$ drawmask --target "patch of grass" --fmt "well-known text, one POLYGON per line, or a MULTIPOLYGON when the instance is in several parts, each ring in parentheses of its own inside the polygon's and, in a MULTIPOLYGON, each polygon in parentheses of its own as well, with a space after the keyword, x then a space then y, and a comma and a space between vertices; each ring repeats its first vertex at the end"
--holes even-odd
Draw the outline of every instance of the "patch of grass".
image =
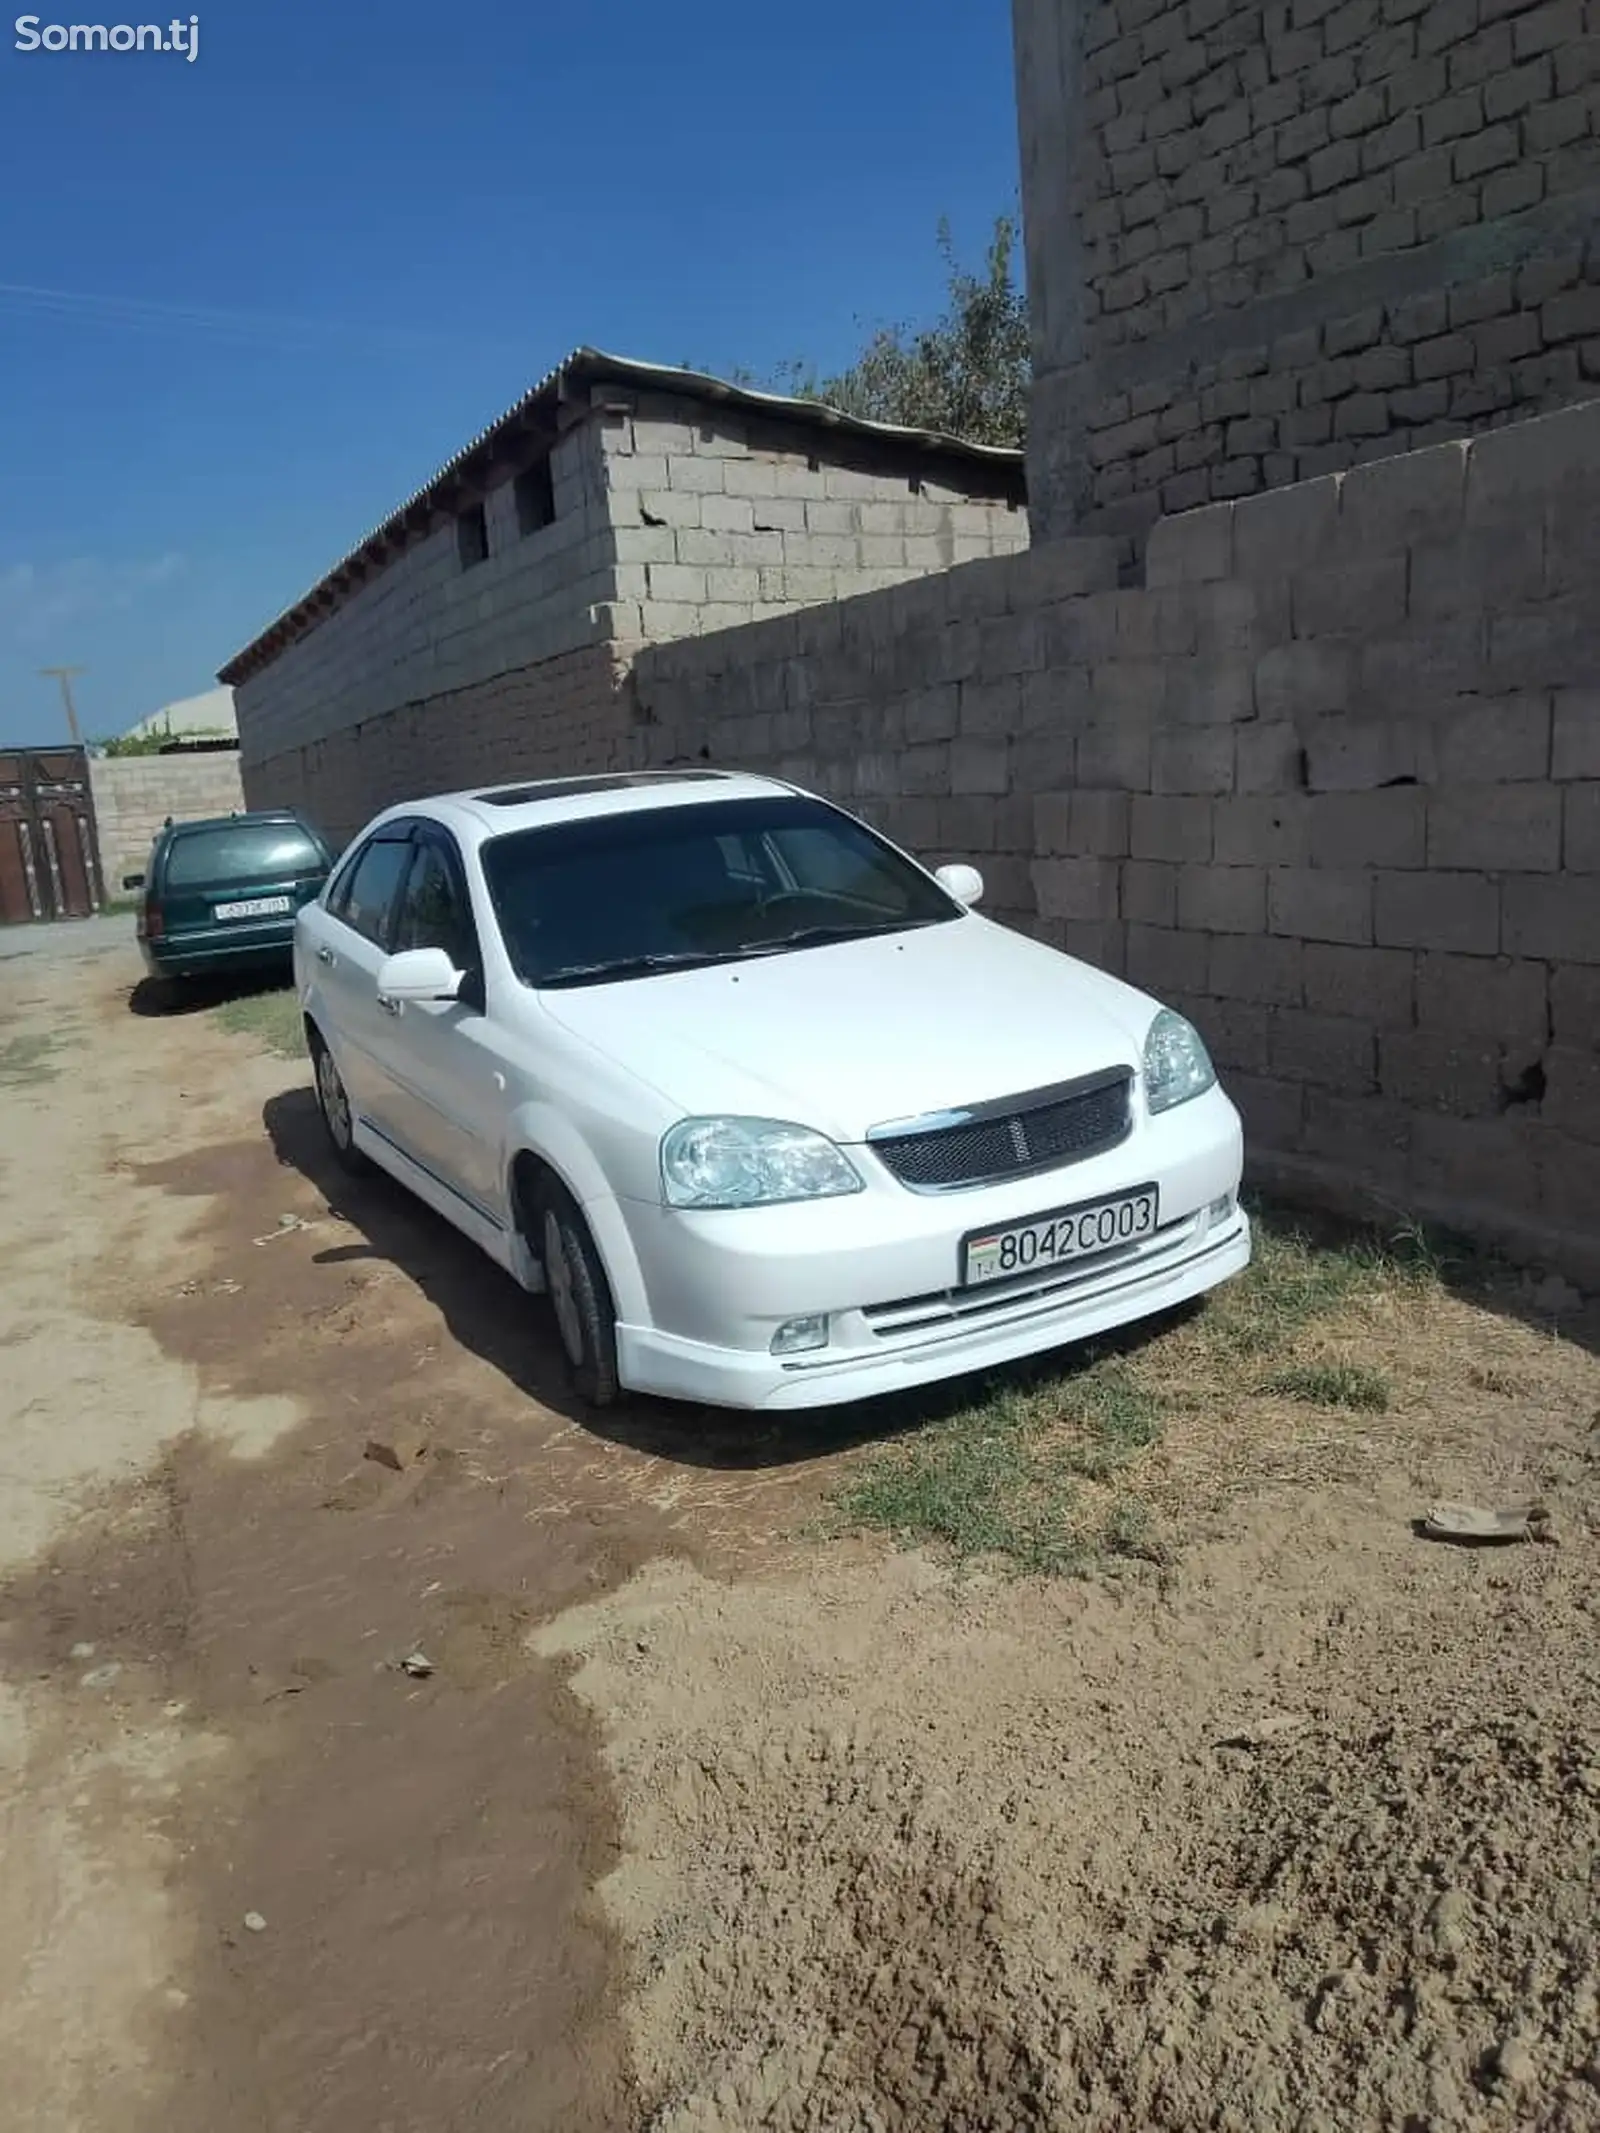
POLYGON ((932 1541, 949 1549, 960 1562, 987 1556, 1008 1560, 1018 1572, 1045 1575, 1081 1573, 1106 1554, 1153 1555, 1148 1506, 1119 1494, 1107 1509, 1103 1500, 1110 1486, 1161 1437, 1161 1403, 1121 1358, 1091 1359, 1080 1372, 1043 1381, 997 1383, 970 1402, 870 1454, 841 1481, 834 1507, 847 1526, 885 1530, 907 1546, 932 1541))
POLYGON ((217 1024, 230 1033, 249 1037, 268 1053, 281 1058, 297 1058, 305 1055, 304 1025, 298 998, 292 988, 243 994, 224 1001, 215 1011, 217 1024))
POLYGON ((1322 1362, 1291 1365, 1274 1373, 1264 1380, 1260 1390, 1315 1405, 1375 1413, 1387 1412, 1391 1402, 1389 1381, 1381 1371, 1357 1362, 1322 1362))
POLYGON ((1335 1235, 1324 1241, 1299 1224, 1267 1210, 1256 1209, 1253 1263, 1240 1277, 1214 1293, 1205 1317, 1210 1344, 1237 1358, 1263 1359, 1281 1351, 1305 1326, 1332 1313, 1398 1288, 1417 1294, 1439 1287, 1440 1259, 1424 1234, 1409 1228, 1390 1241, 1369 1234, 1335 1235))
POLYGON ((48 1033, 18 1034, 0 1042, 0 1087, 24 1087, 35 1086, 53 1079, 58 1071, 50 1056, 58 1049, 55 1035, 48 1033))
POLYGON ((1256 1246, 1252 1267, 1195 1309, 1082 1352, 1075 1369, 1007 1376, 956 1406, 925 1402, 921 1424, 867 1453, 844 1473, 832 1499, 837 1524, 886 1531, 904 1545, 935 1544, 961 1560, 998 1557, 1025 1574, 1080 1574, 1121 1557, 1163 1563, 1170 1559, 1151 1503, 1173 1497, 1162 1436, 1168 1418, 1212 1417, 1225 1430, 1253 1394, 1269 1391, 1315 1405, 1376 1414, 1390 1406, 1390 1381, 1368 1363, 1299 1360, 1295 1352, 1308 1328, 1332 1318, 1381 1325, 1397 1299, 1422 1299, 1440 1286, 1440 1257, 1428 1238, 1415 1230, 1388 1238, 1308 1225, 1269 1209, 1255 1208, 1256 1246))

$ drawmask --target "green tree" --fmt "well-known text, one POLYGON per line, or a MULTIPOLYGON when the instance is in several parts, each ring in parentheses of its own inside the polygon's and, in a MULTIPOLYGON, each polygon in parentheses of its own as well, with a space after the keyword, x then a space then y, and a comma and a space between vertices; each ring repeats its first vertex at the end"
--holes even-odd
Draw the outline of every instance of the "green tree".
POLYGON ((782 366, 770 389, 822 402, 865 419, 940 432, 983 444, 1021 446, 1025 434, 1030 357, 1026 300, 1015 274, 1019 227, 1013 215, 998 216, 981 271, 969 271, 956 257, 948 221, 939 224, 938 243, 948 277, 944 313, 932 325, 885 325, 874 331, 857 360, 837 376, 820 376, 813 365, 797 362, 782 366))
POLYGON ((186 730, 176 735, 164 728, 151 731, 91 740, 91 746, 111 758, 144 757, 159 755, 174 739, 190 742, 205 740, 227 740, 233 737, 218 729, 186 730))

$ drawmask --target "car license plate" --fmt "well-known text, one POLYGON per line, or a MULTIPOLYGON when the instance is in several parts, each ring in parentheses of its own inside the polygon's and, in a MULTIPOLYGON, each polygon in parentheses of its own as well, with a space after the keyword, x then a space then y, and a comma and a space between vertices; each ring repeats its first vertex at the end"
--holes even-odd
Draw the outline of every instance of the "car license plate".
POLYGON ((964 1240, 963 1281, 966 1285, 980 1284, 1111 1251, 1151 1235, 1157 1227, 1159 1194, 1152 1184, 1117 1197, 1043 1215, 1033 1220, 973 1235, 964 1240))
POLYGON ((288 914, 293 908, 292 898, 285 896, 273 896, 227 902, 214 906, 214 915, 217 921, 222 921, 288 914))

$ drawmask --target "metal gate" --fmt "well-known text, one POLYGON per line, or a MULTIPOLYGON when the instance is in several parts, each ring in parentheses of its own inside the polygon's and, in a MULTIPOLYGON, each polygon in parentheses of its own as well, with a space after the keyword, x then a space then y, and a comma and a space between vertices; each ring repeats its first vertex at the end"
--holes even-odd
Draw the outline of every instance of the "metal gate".
POLYGON ((0 923, 89 916, 101 908, 103 899, 87 759, 82 749, 0 750, 0 923))

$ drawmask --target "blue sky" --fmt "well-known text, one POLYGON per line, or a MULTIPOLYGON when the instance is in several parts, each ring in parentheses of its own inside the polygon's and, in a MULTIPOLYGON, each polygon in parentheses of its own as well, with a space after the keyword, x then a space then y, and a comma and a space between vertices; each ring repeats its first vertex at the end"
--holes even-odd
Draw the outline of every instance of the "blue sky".
MULTIPOLYGON (((634 0, 592 6, 333 0, 176 0, 199 11, 199 55, 18 52, 12 27, 0 31, 0 185, 9 205, 0 247, 0 745, 62 737, 58 699, 39 667, 74 663, 82 722, 91 735, 120 731, 164 701, 211 687, 215 668, 464 442, 579 342, 664 362, 766 372, 793 356, 842 364, 872 324, 935 311, 943 293, 934 227, 948 212, 962 254, 974 257, 1017 187, 1008 8, 999 0, 815 0, 799 11, 707 0, 687 9, 634 0)), ((17 0, 48 23, 163 20, 172 0, 17 0)))

